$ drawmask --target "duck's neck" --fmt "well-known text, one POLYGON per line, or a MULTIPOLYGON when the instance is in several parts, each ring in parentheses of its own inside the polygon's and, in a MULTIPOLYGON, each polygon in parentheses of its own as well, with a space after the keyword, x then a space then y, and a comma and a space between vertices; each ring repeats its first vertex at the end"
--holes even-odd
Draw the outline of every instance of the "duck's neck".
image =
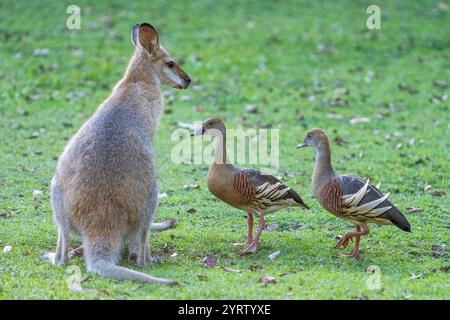
POLYGON ((221 135, 219 135, 215 136, 215 151, 214 164, 228 164, 229 162, 227 158, 226 149, 226 133, 225 131, 221 131, 221 135))
POLYGON ((316 147, 316 158, 313 175, 313 180, 312 182, 314 191, 316 191, 324 181, 325 182, 334 176, 336 176, 332 166, 331 159, 331 154, 330 145, 327 137, 325 136, 321 142, 319 146, 316 147))

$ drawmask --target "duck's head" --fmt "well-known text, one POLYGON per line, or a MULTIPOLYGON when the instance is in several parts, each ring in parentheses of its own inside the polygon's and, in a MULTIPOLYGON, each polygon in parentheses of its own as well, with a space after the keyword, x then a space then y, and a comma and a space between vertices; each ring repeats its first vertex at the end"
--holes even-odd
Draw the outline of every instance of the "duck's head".
POLYGON ((192 136, 206 135, 217 136, 222 136, 225 132, 225 126, 222 121, 218 118, 209 118, 204 121, 203 122, 201 128, 196 129, 191 135, 192 136))
POLYGON ((312 147, 320 147, 327 138, 327 136, 323 130, 319 128, 314 128, 307 133, 303 143, 297 145, 297 148, 312 147))

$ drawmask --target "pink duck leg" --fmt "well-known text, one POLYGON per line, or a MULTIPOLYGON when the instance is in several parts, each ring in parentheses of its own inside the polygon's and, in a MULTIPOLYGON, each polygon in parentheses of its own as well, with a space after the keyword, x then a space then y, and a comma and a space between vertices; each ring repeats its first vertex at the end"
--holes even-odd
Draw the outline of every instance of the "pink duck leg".
POLYGON ((365 225, 361 226, 363 227, 363 231, 362 232, 359 225, 356 226, 356 231, 354 232, 349 232, 343 236, 337 244, 335 248, 339 249, 340 248, 345 248, 348 244, 349 240, 355 237, 355 245, 351 255, 340 255, 342 256, 355 259, 359 258, 359 245, 361 236, 368 235, 369 231, 368 227, 365 225))
POLYGON ((265 226, 265 222, 264 217, 265 216, 261 215, 258 226, 258 229, 256 234, 255 237, 251 243, 247 248, 245 251, 245 253, 252 253, 256 252, 259 244, 259 239, 262 232, 265 226))
POLYGON ((247 237, 247 242, 245 243, 235 243, 234 242, 233 247, 238 248, 240 248, 248 246, 253 242, 253 216, 251 213, 247 213, 248 232, 247 237))

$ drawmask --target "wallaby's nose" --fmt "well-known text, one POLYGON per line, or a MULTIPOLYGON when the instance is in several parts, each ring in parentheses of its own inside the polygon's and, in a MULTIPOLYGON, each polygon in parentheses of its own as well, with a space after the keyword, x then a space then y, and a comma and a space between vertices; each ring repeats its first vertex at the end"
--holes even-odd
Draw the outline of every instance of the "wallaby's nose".
POLYGON ((189 76, 185 76, 183 80, 184 80, 186 85, 185 88, 188 88, 191 82, 191 80, 189 76))

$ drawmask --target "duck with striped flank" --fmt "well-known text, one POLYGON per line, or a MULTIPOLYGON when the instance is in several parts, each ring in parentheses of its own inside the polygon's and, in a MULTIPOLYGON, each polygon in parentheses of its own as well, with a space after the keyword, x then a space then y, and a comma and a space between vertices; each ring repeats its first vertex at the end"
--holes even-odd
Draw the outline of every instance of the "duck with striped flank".
POLYGON ((247 242, 243 244, 235 244, 236 247, 245 247, 245 253, 251 253, 256 252, 259 244, 260 236, 265 226, 264 216, 284 208, 298 206, 309 209, 298 194, 296 192, 273 176, 264 174, 257 170, 244 168, 239 168, 233 165, 228 161, 226 153, 226 130, 222 121, 217 118, 211 118, 206 120, 202 123, 202 127, 195 131, 191 136, 204 135, 210 135, 214 137, 215 141, 215 154, 214 159, 209 169, 207 177, 207 184, 211 193, 224 202, 236 208, 247 212, 247 219, 248 227, 247 242), (253 215, 259 216, 259 222, 256 234, 253 237, 253 215))
POLYGON ((355 238, 355 245, 351 255, 346 255, 348 258, 359 258, 359 245, 361 236, 367 235, 370 232, 366 224, 373 223, 381 225, 392 224, 404 231, 411 232, 411 228, 409 223, 405 217, 388 199, 390 193, 384 194, 379 190, 379 186, 376 187, 372 185, 360 178, 352 175, 341 175, 336 173, 333 169, 331 161, 331 153, 329 141, 327 136, 323 130, 316 128, 308 132, 303 143, 299 144, 296 148, 311 147, 316 147, 316 157, 312 180, 312 187, 314 195, 319 202, 327 211, 356 225, 356 231, 345 234, 336 245, 336 248, 345 248, 348 244, 349 240, 355 238))

